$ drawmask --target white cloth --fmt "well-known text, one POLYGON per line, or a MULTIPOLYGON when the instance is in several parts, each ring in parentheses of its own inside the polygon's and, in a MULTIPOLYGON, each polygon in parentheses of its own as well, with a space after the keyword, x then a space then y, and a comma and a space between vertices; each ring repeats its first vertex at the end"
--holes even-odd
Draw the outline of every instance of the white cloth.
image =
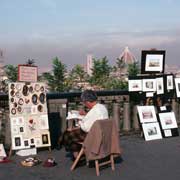
POLYGON ((82 121, 79 122, 79 124, 82 130, 86 132, 89 132, 90 129, 93 124, 96 120, 108 119, 109 118, 107 109, 106 108, 103 104, 101 104, 97 103, 97 104, 93 106, 93 107, 85 116, 82 120, 82 121))

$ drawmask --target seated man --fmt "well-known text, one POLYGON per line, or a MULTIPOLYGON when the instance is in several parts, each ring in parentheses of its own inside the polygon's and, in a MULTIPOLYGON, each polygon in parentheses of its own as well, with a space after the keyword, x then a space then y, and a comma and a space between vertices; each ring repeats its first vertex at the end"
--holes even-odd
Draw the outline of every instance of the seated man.
POLYGON ((95 92, 91 90, 86 90, 82 93, 81 98, 81 99, 84 104, 89 110, 87 114, 86 115, 85 111, 79 111, 80 116, 81 115, 85 115, 83 119, 77 123, 79 123, 79 128, 75 128, 71 130, 67 130, 64 134, 63 139, 63 143, 67 151, 72 151, 75 157, 79 151, 81 147, 82 146, 76 143, 84 140, 86 136, 93 124, 96 120, 108 119, 109 118, 107 109, 106 108, 103 104, 99 104, 97 101, 97 96, 95 92))

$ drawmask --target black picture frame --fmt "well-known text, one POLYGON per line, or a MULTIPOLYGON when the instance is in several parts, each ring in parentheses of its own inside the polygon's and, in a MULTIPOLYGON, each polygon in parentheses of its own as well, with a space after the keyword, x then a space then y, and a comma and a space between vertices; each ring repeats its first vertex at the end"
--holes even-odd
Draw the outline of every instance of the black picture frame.
POLYGON ((141 59, 141 74, 160 73, 164 73, 165 61, 165 57, 166 51, 164 50, 142 50, 141 59))

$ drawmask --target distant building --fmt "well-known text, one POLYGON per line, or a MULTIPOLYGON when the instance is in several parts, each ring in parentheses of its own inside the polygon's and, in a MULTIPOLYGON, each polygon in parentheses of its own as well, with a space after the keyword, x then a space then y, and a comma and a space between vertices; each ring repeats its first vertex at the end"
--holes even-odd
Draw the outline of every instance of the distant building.
POLYGON ((0 94, 6 92, 7 90, 6 83, 5 85, 5 80, 7 80, 8 79, 4 70, 4 57, 3 52, 0 48, 0 94))
POLYGON ((122 53, 119 57, 120 61, 121 60, 126 64, 131 64, 135 62, 136 60, 135 56, 131 53, 128 47, 125 47, 124 51, 122 53))
POLYGON ((92 74, 93 62, 93 58, 91 54, 88 54, 87 57, 86 66, 86 70, 87 74, 91 76, 92 74))
POLYGON ((5 76, 4 65, 4 57, 3 52, 0 48, 0 81, 2 81, 6 79, 7 79, 6 74, 5 76))
POLYGON ((137 61, 137 60, 133 54, 129 49, 128 47, 125 47, 124 51, 121 54, 118 59, 120 62, 120 64, 119 65, 115 65, 117 66, 117 70, 111 73, 111 77, 112 76, 116 78, 126 80, 128 75, 128 65, 131 64, 132 64, 137 61))
POLYGON ((176 74, 179 72, 179 66, 171 65, 167 65, 166 63, 165 68, 165 73, 169 73, 176 74))

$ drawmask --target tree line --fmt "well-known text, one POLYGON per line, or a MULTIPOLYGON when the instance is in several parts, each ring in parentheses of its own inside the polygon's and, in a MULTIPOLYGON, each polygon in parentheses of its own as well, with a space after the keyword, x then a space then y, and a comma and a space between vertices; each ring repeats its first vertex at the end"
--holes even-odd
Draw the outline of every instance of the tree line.
MULTIPOLYGON (((113 66, 109 65, 109 61, 106 56, 99 59, 93 58, 92 76, 87 74, 82 65, 76 64, 68 73, 67 67, 58 57, 52 58, 52 70, 49 72, 45 72, 38 76, 38 81, 46 82, 48 86, 50 92, 63 92, 76 91, 80 91, 86 86, 94 87, 96 89, 115 90, 119 89, 123 90, 127 90, 128 86, 127 80, 124 77, 122 72, 126 69, 125 73, 126 78, 128 75, 133 76, 139 74, 139 65, 137 61, 131 64, 125 64, 123 60, 118 58, 116 60, 116 65, 113 66)), ((18 74, 18 66, 12 65, 5 65, 4 69, 8 79, 5 84, 6 86, 8 82, 16 82, 18 74)), ((26 63, 28 65, 35 65, 35 59, 29 59, 26 63)))

